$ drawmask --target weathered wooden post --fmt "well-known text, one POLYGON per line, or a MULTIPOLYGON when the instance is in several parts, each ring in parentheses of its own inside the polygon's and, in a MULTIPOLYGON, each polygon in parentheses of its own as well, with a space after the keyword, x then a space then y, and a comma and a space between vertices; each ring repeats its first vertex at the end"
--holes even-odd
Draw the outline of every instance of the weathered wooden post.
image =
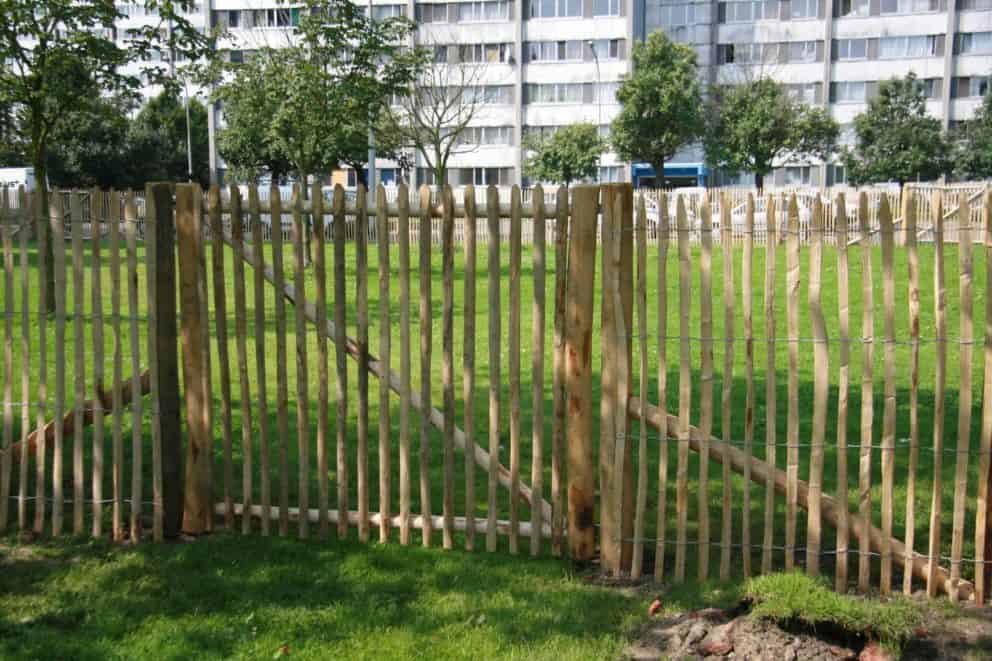
POLYGON ((632 454, 627 432, 627 399, 632 385, 631 376, 633 309, 633 192, 631 184, 610 184, 602 186, 602 291, 601 314, 602 333, 599 467, 601 510, 600 546, 603 567, 615 575, 629 571, 631 566, 634 510, 634 486, 632 454))
POLYGON ((153 223, 154 273, 148 274, 151 280, 150 303, 154 325, 153 340, 149 343, 153 365, 152 375, 154 382, 152 392, 157 394, 157 423, 161 447, 163 534, 167 539, 179 536, 182 520, 183 505, 182 482, 182 439, 179 404, 175 254, 175 209, 171 183, 154 183, 147 186, 146 197, 150 219, 153 223))
POLYGON ((569 554, 573 561, 590 561, 595 554, 595 479, 592 438, 592 325, 595 266, 598 186, 583 185, 572 188, 572 212, 565 310, 565 385, 567 401, 567 460, 568 538, 569 554))
POLYGON ((182 526, 183 533, 200 534, 209 531, 212 506, 210 502, 210 479, 211 447, 206 381, 203 377, 206 368, 203 326, 206 322, 202 314, 205 285, 201 280, 200 262, 203 249, 201 209, 196 205, 199 198, 196 184, 176 185, 176 233, 179 251, 182 360, 186 415, 188 434, 182 526))

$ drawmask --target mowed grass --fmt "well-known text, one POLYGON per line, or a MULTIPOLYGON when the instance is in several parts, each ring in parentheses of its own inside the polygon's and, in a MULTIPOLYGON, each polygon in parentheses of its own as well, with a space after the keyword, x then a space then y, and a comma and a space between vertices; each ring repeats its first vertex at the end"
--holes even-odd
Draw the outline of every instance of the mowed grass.
POLYGON ((591 585, 572 576, 561 563, 546 558, 522 562, 502 554, 488 555, 341 542, 324 543, 219 533, 190 544, 142 545, 122 550, 105 541, 65 540, 27 546, 0 539, 0 657, 7 659, 274 659, 409 659, 600 659, 617 657, 631 628, 643 617, 644 601, 629 594, 591 585))
MULTIPOLYGON (((830 340, 830 385, 823 487, 830 493, 845 492, 852 509, 856 509, 859 430, 862 391, 862 253, 859 247, 850 248, 850 291, 851 334, 849 411, 847 423, 849 482, 839 489, 836 478, 838 340, 837 250, 828 246, 824 252, 823 303, 830 340)), ((720 395, 724 352, 731 346, 734 351, 730 437, 739 445, 744 438, 745 383, 741 291, 741 248, 733 249, 736 292, 735 343, 727 346, 725 339, 722 251, 714 247, 714 290, 709 296, 700 291, 698 246, 693 246, 693 274, 689 316, 693 371, 692 423, 699 424, 701 300, 713 302, 714 435, 721 436, 720 395)), ((753 269, 756 415, 755 414, 754 456, 764 459, 767 425, 765 387, 769 376, 765 365, 770 346, 775 353, 777 466, 785 468, 789 344, 786 339, 785 248, 778 247, 775 297, 776 337, 781 340, 769 346, 763 295, 766 250, 756 246, 753 269)), ((509 245, 500 246, 500 310, 489 309, 487 246, 478 246, 477 312, 473 332, 476 346, 475 442, 488 446, 489 330, 490 316, 499 315, 501 332, 500 462, 509 466, 509 245)), ((915 497, 916 550, 926 549, 934 464, 934 383, 938 344, 934 342, 934 251, 931 245, 920 246, 921 337, 920 349, 919 438, 921 447, 915 497)), ((953 479, 958 446, 960 364, 958 254, 956 245, 945 248, 948 334, 946 414, 941 434, 945 451, 941 453, 942 553, 948 554, 951 546, 953 479)), ((242 489, 241 430, 250 409, 254 464, 254 502, 260 502, 258 384, 254 338, 254 294, 251 267, 246 267, 251 398, 241 401, 234 342, 232 252, 225 248, 225 298, 227 302, 227 333, 232 373, 233 495, 239 502, 242 489)), ((908 318, 908 267, 905 249, 896 249, 897 450, 895 454, 894 532, 901 539, 905 533, 905 499, 909 458, 909 385, 911 380, 908 318)), ((647 274, 649 401, 656 402, 659 344, 667 342, 668 411, 677 411, 679 327, 678 259, 675 247, 669 249, 668 276, 668 314, 664 340, 658 336, 657 247, 649 246, 647 274)), ((974 291, 975 344, 970 364, 973 372, 971 420, 965 438, 968 490, 963 557, 974 557, 974 510, 978 483, 986 261, 982 250, 975 250, 974 291)), ((521 284, 521 479, 530 484, 533 406, 533 249, 524 246, 521 284)), ((800 479, 807 479, 813 391, 813 357, 806 290, 809 251, 804 246, 801 258, 799 351, 800 479)), ((278 504, 280 473, 276 437, 276 326, 273 287, 265 285, 266 321, 263 330, 273 503, 278 504)), ((871 445, 881 443, 884 371, 881 249, 872 247, 875 341, 872 354, 874 421, 871 445)), ((540 401, 543 405, 544 497, 547 498, 551 479, 551 351, 555 257, 549 244, 544 338, 545 376, 540 401)), ((297 504, 296 336, 292 306, 286 307, 289 436, 286 439, 290 504, 297 504)), ((463 428, 464 250, 456 248, 454 275, 454 343, 457 424, 463 428)), ((658 453, 668 447, 669 473, 668 539, 674 539, 675 443, 662 445, 654 431, 649 436, 648 538, 655 537, 658 453)), ((432 246, 432 403, 441 406, 442 278, 440 246, 432 246)), ((310 447, 310 507, 319 505, 316 473, 317 340, 311 325, 306 340, 308 374, 306 409, 310 447)), ((380 414, 378 381, 370 380, 369 476, 370 510, 379 510, 378 420, 380 414)), ((356 509, 357 384, 355 362, 348 360, 348 454, 350 507, 356 509)), ((464 454, 456 453, 455 513, 463 515, 467 505, 483 518, 487 510, 486 474, 478 467, 472 469, 475 481, 475 501, 466 504, 464 454)), ((418 390, 423 356, 419 344, 417 245, 411 246, 411 383, 418 390)), ((217 370, 216 342, 213 342, 214 433, 216 438, 214 489, 218 502, 224 494, 220 377, 217 370)), ((397 249, 392 247, 389 316, 393 370, 400 369, 400 305, 397 249)), ((434 429, 429 438, 431 511, 440 513, 443 492, 442 436, 434 429)), ((379 354, 378 255, 374 243, 369 248, 370 351, 379 354)), ((399 400, 390 396, 389 460, 392 479, 391 511, 398 511, 399 400)), ((335 507, 337 472, 334 464, 335 386, 333 345, 329 345, 330 400, 328 437, 330 507, 335 507)), ((709 500, 713 541, 718 543, 723 498, 719 464, 709 466, 709 500)), ((412 487, 413 512, 421 511, 417 457, 421 442, 416 412, 411 415, 412 487)), ((761 542, 764 518, 764 486, 752 485, 750 505, 753 544, 761 542)), ((348 334, 355 337, 355 244, 349 244, 347 254, 348 334)), ((695 454, 690 461, 689 540, 696 540, 698 523, 697 498, 699 467, 695 454)), ((740 542, 743 478, 736 474, 731 479, 734 543, 740 542)), ((879 449, 872 449, 872 502, 875 525, 880 525, 881 485, 879 449)), ((599 402, 599 281, 594 312, 594 402, 599 402)), ((777 496, 775 513, 775 544, 784 543, 785 499, 777 496)), ((73 393, 72 324, 69 322, 65 341, 68 393, 73 393)), ((49 394, 54 384, 54 323, 48 319, 49 394)), ((103 251, 104 314, 110 314, 107 246, 103 251)), ((112 374, 111 331, 105 326, 104 374, 112 374)), ((31 369, 37 370, 37 315, 32 317, 31 369)), ((508 492, 500 487, 498 495, 499 518, 509 518, 508 492)), ((139 315, 145 315, 145 269, 139 269, 139 315)), ((88 375, 92 368, 90 322, 84 324, 87 349, 84 358, 88 375)), ((71 439, 66 439, 66 493, 71 493, 71 439)), ((328 292, 332 297, 333 247, 327 247, 328 292)), ((315 297, 314 269, 305 272, 308 299, 315 297)), ((805 546, 805 511, 799 513, 799 547, 805 546)), ((130 373, 128 334, 124 333, 124 376, 130 373)), ((287 279, 291 279, 292 245, 284 247, 287 279)), ((638 383, 639 342, 634 338, 634 383, 638 383)), ((827 526, 823 548, 834 549, 833 531, 827 526)), ((218 338, 217 316, 211 315, 211 340, 218 338)), ((125 419, 126 453, 130 454, 129 420, 125 419)), ((695 548, 689 550, 690 575, 694 574, 695 548)), ((15 345, 14 373, 19 374, 19 347, 15 345)), ((73 310, 74 291, 68 287, 68 310, 73 310)), ((961 573, 970 578, 974 569, 966 562, 961 573)), ((105 474, 104 494, 110 494, 109 470, 105 474)), ((735 571, 740 571, 740 553, 735 549, 735 571)), ((144 324, 138 324, 144 357, 144 324)), ((636 463, 636 424, 631 426, 636 463)), ((710 565, 716 567, 718 549, 714 548, 710 565)), ((83 308, 90 309, 89 283, 83 308)), ((530 519, 528 508, 520 508, 523 520, 530 519)), ((144 469, 150 464, 150 451, 145 450, 144 469)), ((89 479, 90 451, 86 453, 87 483, 89 479)), ((776 565, 781 566, 782 552, 775 551, 776 565)), ((207 272, 213 272, 209 246, 207 272)), ((150 495, 150 479, 145 480, 146 496, 150 495)))

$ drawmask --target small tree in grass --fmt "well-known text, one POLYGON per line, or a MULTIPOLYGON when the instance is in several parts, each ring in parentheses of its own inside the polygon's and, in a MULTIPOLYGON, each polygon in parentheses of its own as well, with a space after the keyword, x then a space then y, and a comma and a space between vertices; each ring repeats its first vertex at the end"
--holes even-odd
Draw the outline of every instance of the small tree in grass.
POLYGON ((837 123, 821 108, 808 106, 792 101, 781 84, 767 78, 760 78, 740 85, 722 87, 714 90, 704 144, 708 163, 732 173, 746 171, 754 173, 757 187, 762 189, 765 177, 772 171, 776 162, 785 159, 825 159, 834 151, 839 131, 837 123))
POLYGON ((533 152, 528 158, 524 166, 525 175, 535 180, 558 183, 568 186, 573 181, 594 177, 597 173, 600 155, 606 148, 606 143, 598 134, 597 126, 587 123, 580 123, 562 127, 546 138, 528 141, 526 147, 533 152))
POLYGON ((633 74, 621 83, 617 97, 622 106, 621 112, 612 123, 612 141, 618 155, 624 160, 649 162, 654 169, 657 183, 662 180, 665 162, 671 159, 679 149, 699 138, 703 131, 701 90, 696 65, 696 53, 691 47, 673 42, 661 30, 651 34, 647 41, 635 43, 633 50, 633 74))
POLYGON ((911 72, 905 78, 894 78, 880 83, 878 96, 870 101, 868 109, 854 119, 856 142, 854 149, 845 149, 842 159, 852 184, 892 181, 902 184, 908 181, 936 179, 950 171, 949 146, 938 119, 929 115, 926 109, 926 99, 922 84, 911 72))
POLYGON ((958 147, 956 159, 958 174, 967 179, 983 179, 992 178, 992 92, 988 92, 984 97, 982 105, 976 112, 973 118, 965 122, 958 134, 958 147))

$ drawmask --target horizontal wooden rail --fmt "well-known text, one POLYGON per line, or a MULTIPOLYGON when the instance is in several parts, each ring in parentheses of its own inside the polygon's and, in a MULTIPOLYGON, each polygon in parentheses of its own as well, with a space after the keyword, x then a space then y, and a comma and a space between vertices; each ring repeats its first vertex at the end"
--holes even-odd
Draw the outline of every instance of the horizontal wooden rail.
MULTIPOLYGON (((475 211, 481 224, 489 211, 486 203, 479 202, 475 211)), ((508 202, 498 204, 500 218, 511 218, 511 206, 508 202)), ((386 213, 388 217, 396 217, 399 213, 399 204, 395 202, 388 202, 386 206, 386 213)), ((534 219, 534 210, 532 205, 523 205, 518 216, 524 218, 534 219)), ((345 209, 345 215, 353 216, 357 214, 358 208, 356 202, 348 199, 345 209)), ((458 218, 465 217, 466 213, 463 203, 456 202, 454 208, 454 216, 458 218)), ((442 205, 431 205, 431 214, 433 218, 443 218, 442 211, 442 205)), ((261 200, 259 204, 260 212, 268 215, 272 209, 268 200, 261 200)), ((377 217, 379 212, 375 204, 369 203, 365 213, 370 217, 377 217)), ((312 201, 304 201, 302 205, 303 214, 311 214, 313 209, 312 201)), ((410 217, 421 217, 420 206, 410 206, 409 211, 410 217)), ((230 199, 223 199, 221 205, 223 213, 230 213, 230 199)), ((331 204, 324 202, 322 216, 332 216, 331 204)), ((280 216, 290 216, 290 210, 284 206, 281 210, 280 216)), ((601 206, 597 205, 597 212, 601 211, 601 206)), ((411 194, 411 200, 415 200, 416 196, 411 194)), ((571 206, 568 211, 571 215, 571 206)), ((374 198, 368 197, 370 201, 374 198)))

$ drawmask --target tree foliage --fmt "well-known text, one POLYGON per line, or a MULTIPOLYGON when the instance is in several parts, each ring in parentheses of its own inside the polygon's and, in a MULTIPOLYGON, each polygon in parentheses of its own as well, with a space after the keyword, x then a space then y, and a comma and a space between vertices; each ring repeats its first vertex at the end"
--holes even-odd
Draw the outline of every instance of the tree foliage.
POLYGON ((550 136, 539 140, 530 141, 526 146, 533 152, 528 158, 524 166, 525 174, 534 180, 568 185, 573 181, 594 177, 597 173, 600 155, 606 148, 606 142, 599 136, 597 126, 587 123, 580 123, 561 127, 550 136))
MULTIPOLYGON (((187 142, 186 108, 183 99, 167 89, 151 100, 143 107, 129 127, 128 140, 129 159, 132 165, 132 175, 139 186, 148 181, 187 181, 189 177, 187 142)), ((191 144, 190 150, 193 158, 193 180, 205 187, 209 185, 209 144, 206 108, 194 98, 188 101, 191 144)))
POLYGON ((846 149, 842 157, 850 183, 857 185, 875 182, 895 181, 901 184, 908 181, 937 179, 950 170, 950 149, 939 120, 927 113, 925 96, 922 84, 912 72, 903 78, 894 78, 880 83, 878 95, 869 102, 868 109, 853 120, 856 142, 854 149, 846 149))
POLYGON ((976 112, 973 118, 965 122, 958 135, 958 147, 956 159, 958 174, 967 179, 985 179, 992 178, 992 91, 985 95, 981 106, 976 112))
POLYGON ((46 157, 46 163, 49 180, 52 185, 61 188, 115 187, 120 188, 135 186, 134 168, 129 151, 129 116, 134 110, 134 100, 128 96, 105 97, 96 96, 71 109, 54 125, 50 140, 51 147, 46 157))
POLYGON ((696 53, 691 47, 672 42, 662 30, 651 34, 647 41, 635 43, 632 54, 633 62, 633 74, 621 83, 617 97, 623 108, 612 124, 612 142, 617 153, 625 161, 648 161, 654 168, 658 179, 663 175, 664 163, 672 158, 678 150, 701 136, 703 130, 701 89, 696 67, 696 53))
POLYGON ((823 108, 811 107, 791 100, 781 84, 767 78, 760 78, 740 85, 719 88, 714 91, 708 114, 709 119, 704 141, 705 152, 709 164, 732 173, 744 171, 755 173, 757 187, 762 188, 764 177, 771 172, 778 160, 826 159, 834 152, 839 132, 838 125, 823 108))

